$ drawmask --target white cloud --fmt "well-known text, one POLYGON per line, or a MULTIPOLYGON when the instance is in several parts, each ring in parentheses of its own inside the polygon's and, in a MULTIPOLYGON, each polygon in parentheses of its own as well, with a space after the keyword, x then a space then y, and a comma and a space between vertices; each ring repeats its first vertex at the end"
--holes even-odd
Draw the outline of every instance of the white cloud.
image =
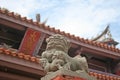
MULTIPOLYGON (((28 18, 30 14, 37 10, 43 10, 53 7, 51 6, 55 6, 52 4, 48 4, 48 1, 50 0, 39 0, 41 1, 37 0, 27 0, 21 1, 23 0, 16 0, 18 1, 14 0, 0 0, 0 6, 8 9, 11 11, 13 11, 22 15, 23 16, 27 16, 28 18)), ((55 1, 51 2, 54 3, 54 2, 55 1)))
MULTIPOLYGON (((88 2, 83 0, 77 0, 77 3, 74 3, 74 1, 71 2, 73 3, 65 4, 69 6, 61 7, 62 8, 58 7, 54 12, 56 12, 51 16, 53 17, 48 24, 51 24, 52 26, 56 26, 62 30, 67 31, 65 32, 70 32, 70 33, 78 35, 84 37, 91 37, 93 36, 102 30, 108 25, 106 24, 109 24, 116 20, 117 17, 120 16, 120 12, 118 12, 117 5, 116 9, 112 8, 111 6, 105 6, 107 1, 103 0, 100 0, 99 2, 96 0, 89 0, 88 2), (58 18, 59 15, 59 19, 57 19, 57 22, 55 18, 58 18), (51 21, 54 21, 52 24, 51 21), (87 35, 88 34, 90 35, 87 35)), ((106 4, 108 5, 108 3, 106 4)), ((114 2, 113 3, 114 5, 114 2)))

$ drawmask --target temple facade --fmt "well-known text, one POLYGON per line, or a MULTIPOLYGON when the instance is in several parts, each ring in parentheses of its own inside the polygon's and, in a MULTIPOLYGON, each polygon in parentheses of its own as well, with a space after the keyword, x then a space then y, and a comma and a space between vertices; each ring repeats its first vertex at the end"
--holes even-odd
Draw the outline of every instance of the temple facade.
MULTIPOLYGON (((41 80, 41 78, 47 74, 45 70, 43 68, 40 62, 40 60, 42 53, 46 50, 47 44, 46 39, 55 34, 59 34, 63 36, 68 40, 70 41, 70 46, 68 51, 68 55, 71 57, 75 57, 76 55, 80 55, 83 57, 85 57, 88 63, 89 73, 88 72, 89 75, 94 77, 98 80, 120 80, 120 49, 116 48, 116 45, 119 43, 113 39, 108 25, 105 30, 99 35, 94 38, 90 39, 85 39, 78 36, 73 35, 60 30, 53 27, 48 26, 50 25, 45 25, 45 22, 40 22, 40 15, 37 15, 36 20, 36 21, 31 20, 33 19, 27 19, 26 17, 22 17, 19 13, 12 12, 4 8, 0 8, 0 80, 41 80)), ((65 76, 64 76, 58 75, 53 79, 50 80, 68 80, 63 78, 65 78, 65 76)), ((80 79, 75 78, 71 80, 83 80, 85 79, 80 79)))

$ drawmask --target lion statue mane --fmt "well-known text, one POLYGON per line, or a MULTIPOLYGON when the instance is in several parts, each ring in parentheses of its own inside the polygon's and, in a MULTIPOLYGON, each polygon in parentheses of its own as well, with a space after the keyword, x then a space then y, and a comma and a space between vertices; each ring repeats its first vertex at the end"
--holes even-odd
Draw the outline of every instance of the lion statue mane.
POLYGON ((66 40, 68 39, 63 36, 59 34, 54 34, 56 35, 53 35, 46 39, 47 44, 46 49, 43 53, 42 52, 41 58, 40 60, 43 65, 43 68, 48 72, 52 72, 56 71, 60 69, 65 69, 75 71, 82 70, 88 73, 88 66, 87 61, 85 57, 80 57, 82 56, 78 55, 74 57, 73 58, 68 55, 68 51, 70 47, 70 41, 66 40))

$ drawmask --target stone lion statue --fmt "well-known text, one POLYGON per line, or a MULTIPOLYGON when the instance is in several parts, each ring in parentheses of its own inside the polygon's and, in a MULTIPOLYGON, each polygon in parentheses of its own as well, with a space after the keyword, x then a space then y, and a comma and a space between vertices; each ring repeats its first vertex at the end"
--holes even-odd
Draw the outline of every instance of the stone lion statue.
POLYGON ((50 37, 46 39, 47 45, 46 49, 42 54, 42 58, 46 58, 49 60, 47 61, 51 63, 52 62, 52 58, 53 54, 58 53, 56 52, 61 51, 65 53, 66 55, 68 52, 68 50, 70 46, 69 41, 62 36, 58 34, 51 36, 50 37))
POLYGON ((61 69, 64 64, 64 61, 60 59, 53 60, 52 63, 49 63, 47 59, 43 58, 45 59, 41 59, 41 63, 42 63, 44 69, 48 72, 53 72, 58 70, 61 69))
POLYGON ((70 42, 63 36, 58 34, 54 34, 56 35, 50 36, 50 37, 46 39, 47 45, 46 50, 42 53, 41 58, 40 60, 42 64, 44 69, 48 72, 54 71, 53 72, 58 70, 61 69, 65 69, 75 71, 82 70, 88 73, 88 67, 87 62, 85 57, 80 57, 82 56, 78 55, 74 57, 73 58, 68 55, 68 51, 70 47, 70 42))
POLYGON ((73 58, 69 56, 70 55, 63 53, 65 52, 60 51, 56 51, 56 52, 57 53, 53 54, 52 59, 53 61, 59 59, 59 60, 63 60, 64 61, 64 65, 62 64, 61 63, 59 64, 63 66, 62 67, 68 70, 76 71, 79 70, 83 70, 88 73, 88 65, 85 57, 80 57, 82 56, 78 55, 74 57, 73 58))

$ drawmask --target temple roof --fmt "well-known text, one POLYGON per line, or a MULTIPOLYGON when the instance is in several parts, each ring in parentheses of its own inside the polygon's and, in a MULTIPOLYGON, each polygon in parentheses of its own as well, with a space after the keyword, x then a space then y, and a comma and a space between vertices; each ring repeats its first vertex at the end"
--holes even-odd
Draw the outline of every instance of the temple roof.
POLYGON ((39 58, 28 55, 24 53, 20 53, 12 51, 8 49, 2 48, 0 46, 0 54, 3 54, 10 55, 17 58, 25 60, 38 64, 39 62, 39 58))
MULTIPOLYGON (((96 41, 97 40, 102 36, 107 33, 108 33, 108 29, 109 27, 106 28, 101 35, 98 36, 92 40, 90 40, 78 37, 79 36, 71 35, 70 33, 66 33, 63 31, 58 30, 60 29, 55 29, 53 26, 53 28, 49 26, 47 26, 39 22, 33 21, 32 19, 28 19, 25 17, 20 17, 22 16, 13 12, 11 12, 5 9, 1 9, 0 7, 0 18, 3 19, 12 20, 13 18, 16 22, 17 19, 18 22, 16 23, 19 23, 19 21, 22 22, 35 26, 36 29, 41 28, 48 31, 56 34, 60 34, 65 36, 66 37, 71 38, 69 39, 74 39, 76 41, 80 41, 78 42, 84 43, 88 45, 91 45, 96 47, 105 49, 111 51, 118 53, 120 53, 120 49, 116 48, 112 46, 109 46, 103 43, 96 41), (44 26, 41 26, 42 25, 44 26)), ((30 56, 31 55, 27 55, 23 53, 21 53, 13 52, 7 49, 1 48, 0 49, 0 55, 5 54, 3 55, 10 56, 20 59, 27 61, 31 61, 30 62, 38 64, 39 62, 38 58, 30 56)), ((100 80, 120 80, 120 78, 117 76, 110 75, 106 74, 98 73, 93 71, 92 70, 89 74, 94 76, 98 78, 100 80)))
MULTIPOLYGON (((31 55, 27 55, 23 53, 20 53, 16 52, 16 53, 12 51, 8 50, 10 49, 0 48, 0 57, 1 55, 0 60, 1 60, 2 55, 6 56, 7 58, 7 56, 11 57, 9 56, 13 57, 13 59, 14 60, 14 58, 16 58, 23 60, 25 61, 23 62, 27 61, 40 65, 38 64, 40 61, 38 58, 30 56, 31 55)), ((116 75, 110 74, 103 72, 92 70, 90 70, 89 75, 93 76, 100 80, 120 80, 120 77, 116 75)), ((45 74, 44 73, 44 75, 45 75, 45 74)), ((13 62, 14 62, 14 61, 13 61, 13 62)))
MULTIPOLYGON (((52 35, 53 34, 60 34, 70 39, 83 43, 89 45, 94 46, 98 48, 98 47, 101 48, 111 51, 118 53, 120 53, 120 49, 117 48, 113 46, 109 46, 103 43, 97 41, 91 40, 85 39, 78 36, 72 35, 74 34, 67 33, 64 31, 60 31, 60 29, 55 29, 55 27, 51 27, 48 25, 46 25, 42 23, 35 21, 32 20, 34 19, 27 19, 26 17, 22 17, 20 14, 13 12, 12 12, 8 10, 3 8, 4 9, 0 8, 0 17, 1 19, 5 19, 13 22, 13 21, 18 24, 22 23, 26 25, 27 24, 32 25, 32 29, 33 28, 37 30, 42 29, 44 31, 48 31, 48 34, 52 35)), ((107 27, 103 33, 104 35, 106 33, 108 28, 107 27)), ((96 40, 98 38, 94 39, 96 40)))
POLYGON ((115 47, 118 43, 119 42, 116 42, 113 38, 109 28, 109 24, 101 34, 96 36, 97 37, 92 38, 92 41, 96 41, 108 44, 108 45, 112 45, 112 43, 115 47))

